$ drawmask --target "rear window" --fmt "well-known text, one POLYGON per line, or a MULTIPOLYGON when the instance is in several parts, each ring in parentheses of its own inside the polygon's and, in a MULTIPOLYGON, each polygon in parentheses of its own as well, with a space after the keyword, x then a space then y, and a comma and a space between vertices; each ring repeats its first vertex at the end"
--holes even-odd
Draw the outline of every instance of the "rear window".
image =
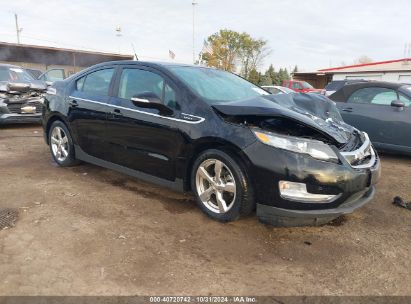
POLYGON ((301 83, 304 89, 313 89, 313 86, 308 83, 304 81, 304 82, 301 83))
POLYGON ((91 73, 81 78, 76 81, 76 88, 78 91, 82 91, 86 93, 106 96, 108 95, 111 79, 114 72, 114 68, 106 68, 108 69, 99 70, 91 73))
POLYGON ((330 82, 330 83, 326 85, 325 90, 328 91, 336 91, 343 87, 346 81, 334 81, 330 82))

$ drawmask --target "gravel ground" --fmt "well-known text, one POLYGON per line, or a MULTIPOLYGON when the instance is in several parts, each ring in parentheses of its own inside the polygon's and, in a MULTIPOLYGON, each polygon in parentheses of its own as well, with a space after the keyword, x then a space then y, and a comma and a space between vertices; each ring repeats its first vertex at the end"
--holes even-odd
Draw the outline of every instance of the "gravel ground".
POLYGON ((0 127, 0 208, 18 209, 18 217, 14 227, 0 230, 0 295, 273 295, 411 295, 411 211, 391 205, 393 197, 399 195, 411 201, 411 158, 382 155, 382 176, 375 199, 371 203, 331 225, 301 228, 275 228, 259 223, 255 215, 236 222, 223 224, 213 221, 201 213, 190 195, 177 193, 109 170, 86 164, 71 168, 61 168, 53 163, 39 126, 0 127))

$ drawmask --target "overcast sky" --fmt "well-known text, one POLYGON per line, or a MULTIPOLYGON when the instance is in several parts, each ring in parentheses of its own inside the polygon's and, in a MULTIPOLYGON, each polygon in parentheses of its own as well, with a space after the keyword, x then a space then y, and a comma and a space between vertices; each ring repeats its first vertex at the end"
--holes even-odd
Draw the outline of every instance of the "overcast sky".
MULTIPOLYGON (((271 63, 276 67, 290 67, 297 64, 301 70, 311 70, 333 66, 338 66, 343 62, 349 64, 361 55, 366 55, 376 61, 402 58, 404 54, 404 45, 411 42, 411 0, 405 0, 307 0, 303 1, 267 0, 197 0, 198 4, 195 9, 196 39, 195 49, 199 53, 206 37, 222 28, 247 32, 254 37, 266 39, 273 53, 264 61, 263 69, 271 63)), ((23 43, 133 54, 131 44, 132 42, 141 60, 168 60, 168 49, 172 50, 176 55, 176 62, 192 63, 192 0, 72 0, 68 1, 58 0, 1 0, 0 21, 0 41, 16 42, 14 13, 18 13, 20 25, 23 29, 21 39, 23 43), (116 37, 115 26, 122 26, 122 37, 116 37)))

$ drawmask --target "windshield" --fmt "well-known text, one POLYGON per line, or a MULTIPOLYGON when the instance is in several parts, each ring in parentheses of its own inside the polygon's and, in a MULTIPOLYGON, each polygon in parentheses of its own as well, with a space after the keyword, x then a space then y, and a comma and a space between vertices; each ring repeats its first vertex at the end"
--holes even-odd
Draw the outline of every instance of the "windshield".
POLYGON ((301 82, 302 85, 304 89, 311 89, 314 87, 309 84, 310 83, 305 82, 301 82))
POLYGON ((267 92, 240 77, 228 72, 214 69, 197 67, 185 67, 179 66, 177 67, 170 67, 171 72, 172 71, 197 94, 205 99, 209 104, 225 102, 231 102, 248 99, 255 98, 255 97, 268 94, 267 92))
POLYGON ((0 67, 0 81, 33 81, 34 79, 28 72, 20 68, 16 67, 0 67))

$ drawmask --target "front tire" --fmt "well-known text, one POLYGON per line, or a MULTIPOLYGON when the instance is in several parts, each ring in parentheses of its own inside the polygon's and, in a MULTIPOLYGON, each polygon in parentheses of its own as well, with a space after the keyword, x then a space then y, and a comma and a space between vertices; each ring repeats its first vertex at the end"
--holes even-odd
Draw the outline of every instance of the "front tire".
POLYGON ((48 135, 49 145, 52 156, 54 160, 59 166, 66 167, 77 165, 79 163, 75 157, 73 141, 69 131, 65 124, 63 122, 56 120, 58 121, 53 122, 50 128, 48 135))
POLYGON ((194 163, 191 175, 191 188, 196 196, 198 205, 206 214, 212 218, 223 222, 232 221, 249 214, 255 209, 255 205, 252 188, 244 169, 240 162, 221 150, 212 149, 206 151, 199 155, 194 163))

